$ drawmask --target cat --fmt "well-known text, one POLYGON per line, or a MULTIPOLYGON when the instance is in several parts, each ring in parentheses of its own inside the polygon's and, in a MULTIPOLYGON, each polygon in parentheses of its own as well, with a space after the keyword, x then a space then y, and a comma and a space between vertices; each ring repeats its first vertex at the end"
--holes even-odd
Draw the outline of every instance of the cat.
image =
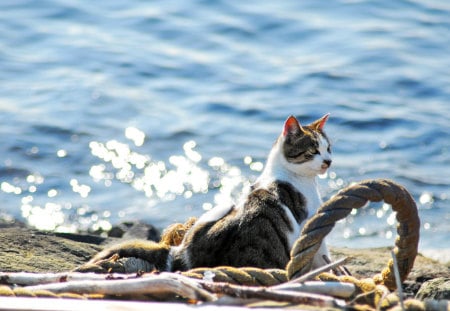
MULTIPOLYGON (((329 115, 328 114, 308 125, 302 126, 294 116, 290 116, 285 123, 282 132, 271 149, 263 171, 246 195, 235 205, 224 207, 217 207, 202 215, 186 232, 180 245, 176 246, 148 241, 130 241, 109 247, 96 255, 89 261, 88 266, 104 261, 114 255, 120 257, 135 257, 150 261, 158 271, 183 271, 198 267, 232 266, 239 267, 277 268, 284 269, 290 258, 291 247, 299 235, 306 219, 314 214, 322 202, 318 190, 317 175, 325 173, 332 163, 330 142, 323 129, 329 115)), ((323 242, 314 258, 312 267, 316 268, 326 264, 325 256, 329 257, 327 246, 323 242)))

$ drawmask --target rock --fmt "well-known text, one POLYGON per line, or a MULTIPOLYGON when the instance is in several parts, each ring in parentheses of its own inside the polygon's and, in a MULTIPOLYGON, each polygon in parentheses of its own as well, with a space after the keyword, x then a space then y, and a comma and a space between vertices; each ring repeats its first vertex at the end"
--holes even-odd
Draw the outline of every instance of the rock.
POLYGON ((130 221, 126 221, 112 227, 112 228, 108 233, 108 237, 113 237, 125 239, 143 239, 155 241, 159 241, 160 237, 160 231, 153 226, 149 224, 136 221, 132 222, 130 221))
MULTIPOLYGON (((352 273, 352 275, 358 278, 372 277, 386 267, 387 264, 391 256, 390 252, 391 248, 387 247, 381 248, 359 249, 337 248, 331 249, 332 258, 338 259, 344 257, 351 257, 350 263, 346 264, 346 268, 352 273)), ((435 260, 425 257, 419 253, 416 257, 414 264, 414 266, 407 279, 403 284, 403 292, 409 297, 414 297, 421 287, 423 283, 431 279, 440 278, 450 278, 450 263, 443 264, 435 260)))
MULTIPOLYGON (((391 258, 390 247, 383 247, 379 248, 358 249, 340 248, 332 248, 331 253, 333 258, 338 259, 344 257, 351 257, 350 264, 346 264, 346 267, 351 271, 353 275, 359 278, 371 276, 380 272, 384 268, 386 267, 387 263, 391 258)), ((440 277, 450 277, 450 263, 444 264, 424 256, 419 253, 416 257, 414 266, 408 277, 408 280, 423 282, 430 279, 440 277)))
POLYGON ((427 281, 423 283, 418 292, 415 298, 422 300, 428 299, 441 300, 450 300, 450 277, 440 277, 427 281))
POLYGON ((91 256, 98 252, 102 247, 95 244, 80 242, 53 234, 26 228, 16 227, 4 228, 0 231, 0 271, 5 272, 17 272, 21 271, 32 272, 56 272, 69 271, 89 260, 91 256))
POLYGON ((17 227, 25 228, 26 226, 26 224, 8 215, 1 213, 0 214, 0 229, 6 228, 17 227))

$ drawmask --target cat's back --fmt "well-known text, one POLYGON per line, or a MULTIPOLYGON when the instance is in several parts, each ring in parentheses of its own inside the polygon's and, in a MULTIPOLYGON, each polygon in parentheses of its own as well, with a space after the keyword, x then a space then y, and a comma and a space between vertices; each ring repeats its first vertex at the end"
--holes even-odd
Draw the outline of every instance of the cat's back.
MULTIPOLYGON (((191 267, 228 265, 237 267, 248 266, 264 268, 284 268, 289 259, 290 246, 287 233, 293 231, 292 222, 283 205, 293 206, 300 203, 301 199, 289 184, 274 182, 269 187, 253 189, 240 207, 231 209, 228 214, 216 221, 206 222, 197 226, 187 234, 183 243, 185 259, 191 267)), ((296 217, 305 217, 297 214, 296 217)))

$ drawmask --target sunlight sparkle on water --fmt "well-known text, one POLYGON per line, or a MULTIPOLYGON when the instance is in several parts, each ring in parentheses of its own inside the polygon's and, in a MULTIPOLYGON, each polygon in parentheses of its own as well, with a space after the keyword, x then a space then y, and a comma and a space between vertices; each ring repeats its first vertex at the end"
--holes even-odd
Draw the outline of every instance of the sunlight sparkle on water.
POLYGON ((92 166, 90 170, 90 174, 96 182, 107 178, 113 175, 118 180, 122 182, 131 184, 134 189, 144 192, 147 197, 155 197, 165 200, 172 200, 181 195, 187 198, 191 197, 193 193, 207 192, 208 188, 209 176, 207 171, 195 164, 201 160, 201 155, 195 150, 196 144, 194 141, 189 141, 184 144, 183 149, 186 155, 176 155, 170 156, 168 161, 171 168, 167 169, 166 163, 159 161, 151 161, 150 157, 136 152, 132 151, 128 145, 112 140, 105 144, 98 142, 91 142, 90 145, 92 154, 107 162, 111 163, 116 172, 114 173, 107 168, 104 163, 92 166))
POLYGON ((208 161, 208 165, 214 168, 218 168, 224 165, 225 163, 224 159, 220 157, 213 157, 208 161))
POLYGON ((41 176, 36 174, 32 174, 27 176, 26 180, 28 183, 41 184, 44 182, 44 178, 41 176))
POLYGON ((57 196, 58 192, 56 189, 50 189, 47 194, 49 198, 53 198, 53 197, 57 196))
MULTIPOLYGON (((87 184, 79 182, 78 179, 68 177, 67 184, 63 185, 53 184, 51 180, 49 185, 44 178, 37 170, 23 177, 17 177, 10 181, 4 181, 0 183, 0 191, 9 195, 17 197, 19 203, 21 216, 26 220, 27 224, 38 229, 45 230, 54 230, 62 232, 71 232, 89 230, 93 230, 94 227, 99 228, 108 228, 110 213, 104 213, 100 216, 91 217, 97 213, 89 206, 79 202, 74 204, 77 200, 71 199, 67 202, 64 197, 60 197, 61 194, 68 194, 65 190, 66 186, 70 185, 71 190, 79 195, 82 200, 88 197, 91 191, 91 187, 87 184)), ((90 174, 94 179, 105 179, 105 185, 116 176, 107 172, 105 164, 101 164, 91 169, 90 174)), ((112 142, 110 145, 114 148, 114 154, 125 154, 127 150, 127 146, 112 142)), ((91 144, 91 148, 103 156, 108 157, 106 146, 91 144)), ((143 158, 130 153, 130 161, 138 166, 142 164, 143 158)), ((60 149, 53 155, 55 160, 59 160, 67 155, 66 150, 60 149)), ((38 152, 39 148, 32 148, 29 152, 33 154, 38 152)))
POLYGON ((244 158, 244 162, 246 165, 250 165, 253 161, 252 157, 248 156, 245 156, 244 158))
POLYGON ((396 222, 396 214, 397 213, 393 212, 388 216, 387 220, 386 220, 388 225, 393 226, 396 222))
POLYGON ((67 155, 67 151, 62 149, 61 149, 57 151, 57 156, 60 158, 66 157, 67 155))
POLYGON ((97 165, 92 165, 89 171, 89 175, 95 180, 93 181, 99 181, 103 179, 111 179, 106 176, 112 176, 105 174, 105 171, 106 167, 104 164, 101 164, 97 165))
POLYGON ((59 225, 63 224, 65 219, 64 213, 61 210, 61 205, 49 202, 43 207, 39 206, 33 206, 29 204, 24 204, 21 206, 22 216, 27 219, 30 224, 38 229, 43 230, 54 230, 59 225))
POLYGON ((419 201, 421 205, 425 205, 429 207, 434 201, 433 194, 429 192, 426 192, 422 193, 419 199, 419 201))
POLYGON ((393 232, 390 230, 389 230, 385 232, 385 239, 391 239, 393 236, 393 232))
POLYGON ((17 187, 7 182, 2 182, 0 185, 0 190, 6 193, 10 193, 18 195, 22 193, 22 191, 20 187, 17 187))
POLYGON ((196 142, 194 141, 189 141, 184 144, 183 148, 187 157, 188 158, 192 161, 197 163, 197 162, 201 161, 202 157, 201 157, 200 153, 197 152, 193 150, 196 146, 196 142))
POLYGON ((142 146, 145 140, 145 133, 134 127, 127 127, 125 130, 125 137, 133 141, 136 146, 142 146))
POLYGON ((328 186, 333 190, 337 190, 342 189, 345 185, 345 183, 343 179, 338 177, 335 171, 328 171, 324 174, 319 176, 321 178, 325 178, 325 180, 328 176, 328 186))
POLYGON ((84 198, 88 196, 90 191, 91 191, 91 187, 87 185, 78 184, 80 183, 75 179, 71 179, 70 184, 72 187, 73 192, 77 193, 82 197, 84 198))
MULTIPOLYGON (((148 198, 153 200, 152 207, 159 201, 171 201, 181 197, 188 200, 199 194, 204 194, 215 188, 214 203, 205 203, 202 209, 208 209, 214 205, 231 204, 233 200, 250 182, 242 176, 241 170, 237 167, 227 164, 222 157, 213 157, 206 161, 197 150, 197 143, 191 139, 182 145, 182 154, 172 154, 166 162, 161 160, 153 160, 150 156, 134 151, 128 144, 115 140, 111 140, 105 143, 93 141, 89 144, 92 154, 103 162, 91 166, 89 173, 95 182, 105 181, 115 179, 125 184, 129 184, 136 190, 143 193, 148 198)), ((252 157, 246 157, 244 161, 250 169, 257 172, 263 170, 263 162, 253 161, 252 157)), ((127 139, 139 132, 139 130, 127 128, 127 139)))

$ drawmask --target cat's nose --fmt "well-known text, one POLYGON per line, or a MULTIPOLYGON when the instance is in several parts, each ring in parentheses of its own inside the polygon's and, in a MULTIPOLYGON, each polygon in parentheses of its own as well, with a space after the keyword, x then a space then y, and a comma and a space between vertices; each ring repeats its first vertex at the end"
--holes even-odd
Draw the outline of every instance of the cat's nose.
POLYGON ((329 168, 331 166, 332 160, 330 160, 326 159, 328 160, 323 160, 323 163, 327 165, 329 168))

